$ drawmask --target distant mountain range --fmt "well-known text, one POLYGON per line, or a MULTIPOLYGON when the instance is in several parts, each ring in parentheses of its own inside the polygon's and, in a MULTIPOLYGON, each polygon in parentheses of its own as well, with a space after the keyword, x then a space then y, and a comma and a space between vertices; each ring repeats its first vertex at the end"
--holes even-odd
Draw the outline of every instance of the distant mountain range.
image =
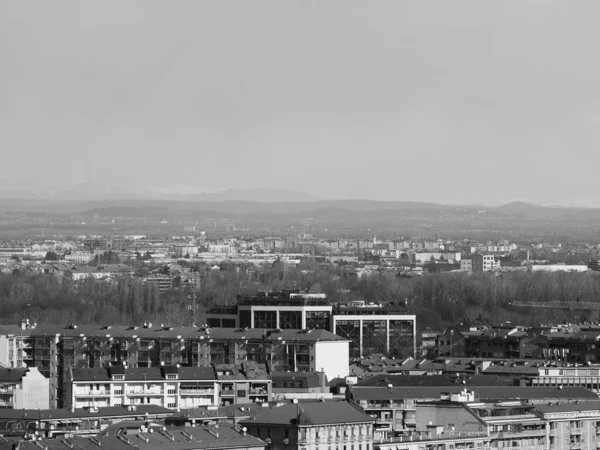
MULTIPOLYGON (((309 213, 313 211, 328 215, 335 211, 340 215, 345 211, 355 213, 366 212, 389 213, 396 216, 407 211, 416 214, 434 215, 462 207, 474 213, 481 209, 509 215, 542 219, 562 218, 576 220, 595 220, 600 218, 600 209, 577 206, 546 206, 524 201, 515 201, 496 206, 472 205, 447 205, 435 203, 404 201, 346 200, 326 200, 295 190, 266 188, 218 190, 209 187, 180 185, 169 187, 157 187, 141 188, 117 186, 101 183, 84 183, 67 189, 39 191, 32 189, 18 189, 0 186, 0 210, 43 212, 78 212, 106 208, 159 208, 183 211, 211 211, 236 214, 248 214, 309 213)), ((574 200, 573 205, 589 203, 594 199, 583 198, 574 200)))
POLYGON ((218 191, 210 188, 178 185, 171 188, 139 188, 98 183, 82 183, 65 190, 50 190, 40 191, 29 189, 0 188, 0 199, 23 200, 45 200, 75 202, 116 200, 131 200, 135 199, 152 200, 197 201, 219 202, 228 201, 279 202, 313 202, 321 199, 302 192, 284 189, 257 188, 244 190, 240 189, 231 189, 218 191))

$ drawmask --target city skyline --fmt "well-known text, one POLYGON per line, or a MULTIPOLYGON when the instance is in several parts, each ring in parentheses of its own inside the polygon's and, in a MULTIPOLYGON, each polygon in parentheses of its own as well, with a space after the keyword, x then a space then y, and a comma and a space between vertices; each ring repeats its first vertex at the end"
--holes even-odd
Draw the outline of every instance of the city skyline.
POLYGON ((600 38, 595 22, 600 5, 533 1, 495 4, 396 2, 339 2, 292 5, 271 1, 228 4, 218 3, 103 2, 99 4, 33 3, 10 1, 0 4, 0 52, 5 60, 0 93, 0 141, 6 169, 0 181, 2 191, 30 189, 47 193, 54 186, 69 187, 91 182, 139 188, 199 185, 210 190, 270 188, 300 191, 318 198, 428 201, 449 204, 497 204, 519 199, 544 204, 600 206, 600 198, 588 189, 595 172, 593 151, 600 138, 600 92, 597 85, 600 70, 595 51, 600 38))

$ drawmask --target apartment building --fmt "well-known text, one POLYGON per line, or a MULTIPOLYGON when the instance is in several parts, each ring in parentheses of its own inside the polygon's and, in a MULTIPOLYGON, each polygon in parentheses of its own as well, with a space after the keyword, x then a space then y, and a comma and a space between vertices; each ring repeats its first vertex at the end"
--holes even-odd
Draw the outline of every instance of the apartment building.
POLYGON ((49 381, 46 377, 42 375, 36 367, 31 368, 13 369, 0 368, 0 409, 45 409, 49 408, 49 381))
POLYGON ((129 405, 155 405, 171 409, 186 408, 192 408, 209 405, 217 405, 219 401, 219 390, 215 372, 212 368, 167 366, 139 368, 130 368, 122 366, 111 366, 107 368, 70 369, 65 398, 65 407, 74 408, 92 408, 129 405))
POLYGON ((82 264, 83 263, 87 263, 92 260, 92 259, 94 255, 93 254, 89 252, 79 251, 74 251, 69 254, 65 254, 64 259, 66 261, 70 261, 70 262, 82 264))
POLYGON ((265 408, 255 411, 252 418, 240 420, 240 424, 248 429, 248 433, 265 441, 272 450, 308 449, 315 450, 323 450, 348 448, 353 448, 357 450, 371 450, 373 441, 372 418, 362 412, 347 402, 341 402, 295 403, 286 403, 278 404, 271 408, 265 408))
MULTIPOLYGON (((386 387, 354 385, 350 387, 346 394, 347 398, 357 404, 363 411, 374 419, 374 429, 376 433, 375 438, 387 438, 398 433, 410 434, 419 431, 417 420, 417 408, 423 402, 437 402, 442 398, 446 400, 461 395, 466 389, 462 386, 398 386, 386 387)), ((580 402, 597 400, 596 394, 582 387, 551 388, 518 386, 470 386, 470 395, 474 396, 472 402, 500 402, 527 399, 531 405, 544 404, 551 402, 580 402)))
POLYGON ((24 322, 20 325, 0 325, 0 364, 13 368, 36 367, 50 380, 50 407, 63 407, 65 403, 64 393, 70 368, 81 369, 104 368, 110 366, 124 366, 135 368, 144 368, 179 365, 183 367, 209 367, 213 365, 228 364, 239 366, 245 363, 269 364, 270 370, 297 372, 324 371, 329 379, 349 375, 349 341, 324 330, 299 330, 187 327, 156 327, 149 323, 142 327, 132 326, 38 326, 24 322))

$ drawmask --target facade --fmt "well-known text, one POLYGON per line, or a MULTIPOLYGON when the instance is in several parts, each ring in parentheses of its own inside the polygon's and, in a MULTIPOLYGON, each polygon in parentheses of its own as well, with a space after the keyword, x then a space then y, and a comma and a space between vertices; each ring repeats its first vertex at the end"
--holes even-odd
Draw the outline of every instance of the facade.
POLYGON ((291 450, 295 449, 310 450, 348 449, 352 448, 358 450, 371 450, 373 442, 373 419, 346 401, 337 402, 299 403, 287 403, 277 406, 256 411, 253 418, 240 421, 240 425, 246 427, 249 433, 267 442, 271 450, 291 450))
POLYGON ((107 368, 87 369, 73 369, 69 370, 70 380, 67 386, 67 392, 65 406, 71 408, 92 408, 129 405, 155 405, 171 409, 186 408, 192 408, 209 405, 217 405, 219 401, 219 390, 215 374, 212 368, 167 366, 147 368, 128 368, 121 366, 112 366, 107 368))
POLYGON ((82 264, 83 263, 87 263, 92 260, 92 259, 94 255, 92 253, 88 252, 79 251, 75 251, 69 254, 65 254, 64 259, 65 261, 69 261, 82 264))
POLYGON ((472 259, 461 259, 460 266, 461 271, 472 271, 473 269, 473 263, 472 259))
POLYGON ((239 298, 236 306, 226 311, 221 307, 207 312, 207 321, 209 325, 217 326, 220 321, 226 320, 228 324, 235 319, 235 326, 244 328, 315 329, 322 329, 331 331, 331 325, 332 307, 325 294, 308 294, 297 291, 286 291, 279 293, 269 293, 255 297, 239 298))
POLYGON ((384 308, 375 305, 357 308, 349 307, 333 307, 325 294, 312 294, 295 291, 282 291, 249 298, 239 298, 236 306, 214 308, 207 312, 207 325, 216 327, 234 324, 242 328, 291 329, 321 329, 330 331, 350 341, 350 357, 358 357, 372 353, 385 353, 392 352, 404 356, 414 356, 416 352, 416 316, 403 313, 402 309, 384 308))
POLYGON ((16 369, 0 369, 0 409, 48 409, 50 404, 49 399, 49 380, 41 374, 35 366, 30 368, 16 369))
POLYGON ((350 341, 350 358, 358 358, 377 353, 395 353, 399 356, 403 357, 416 355, 416 316, 408 314, 397 314, 392 311, 378 310, 367 308, 345 308, 338 311, 333 317, 333 329, 335 334, 350 341))
POLYGON ((578 366, 556 365, 554 366, 545 364, 537 369, 537 373, 529 379, 532 386, 579 386, 584 387, 600 394, 600 368, 596 366, 578 366))
POLYGON ((270 370, 277 371, 304 372, 324 371, 329 379, 349 375, 349 341, 324 330, 287 330, 179 327, 156 327, 149 323, 142 327, 113 326, 38 326, 24 322, 20 325, 0 325, 0 364, 14 368, 37 367, 41 373, 49 379, 50 407, 63 407, 65 403, 65 392, 70 368, 80 369, 105 368, 109 366, 125 366, 133 368, 168 366, 197 367, 209 367, 222 364, 232 364, 238 367, 244 364, 269 364, 270 370))
POLYGON ((548 431, 548 444, 551 449, 562 450, 576 449, 591 450, 598 448, 600 441, 598 438, 599 431, 600 409, 600 401, 592 401, 575 404, 570 403, 564 404, 560 404, 538 405, 535 412, 546 422, 548 431))
MULTIPOLYGON (((448 400, 463 395, 465 388, 459 385, 451 386, 424 386, 384 387, 353 385, 347 392, 347 398, 353 402, 374 419, 374 429, 376 433, 375 438, 387 438, 400 433, 410 434, 419 431, 417 420, 417 407, 423 402, 436 402, 442 399, 448 400)), ((521 399, 527 399, 530 405, 545 404, 549 402, 557 402, 571 403, 597 400, 597 396, 589 390, 579 387, 557 388, 498 386, 470 386, 470 401, 474 403, 489 402, 521 401, 521 399)), ((478 427, 474 430, 459 430, 462 431, 481 431, 478 427)))

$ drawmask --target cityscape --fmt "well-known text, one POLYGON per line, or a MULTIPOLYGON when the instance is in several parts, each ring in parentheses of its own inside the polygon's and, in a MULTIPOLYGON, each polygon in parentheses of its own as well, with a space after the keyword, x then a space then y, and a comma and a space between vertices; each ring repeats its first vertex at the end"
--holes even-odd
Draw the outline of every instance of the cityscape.
POLYGON ((600 3, 523 0, 516 2, 332 0, 318 2, 146 0, 84 2, 4 0, 0 2, 0 266, 0 450, 600 450, 600 195, 594 188, 600 138, 600 3))

